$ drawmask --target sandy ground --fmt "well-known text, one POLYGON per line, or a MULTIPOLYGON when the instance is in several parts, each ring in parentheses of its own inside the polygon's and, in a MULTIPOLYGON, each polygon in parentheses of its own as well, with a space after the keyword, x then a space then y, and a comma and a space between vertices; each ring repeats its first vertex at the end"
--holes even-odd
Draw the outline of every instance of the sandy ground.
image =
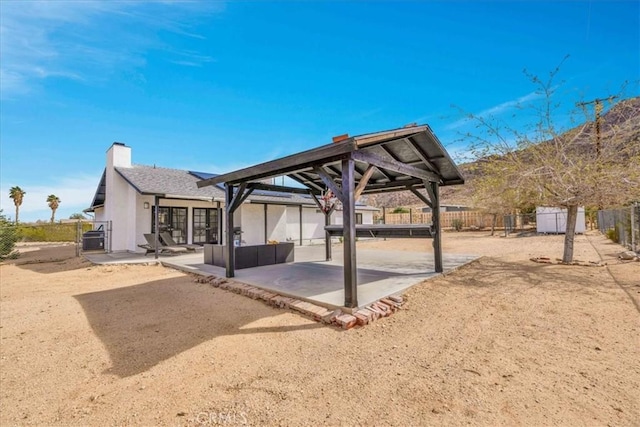
MULTIPOLYGON (((420 284, 408 291, 406 309, 363 328, 343 331, 195 281, 188 275, 158 266, 95 266, 74 256, 73 246, 23 247, 23 257, 0 267, 0 392, 2 425, 450 425, 593 425, 638 426, 640 421, 640 262, 618 262, 614 256, 623 249, 596 234, 577 237, 575 258, 586 261, 607 260, 608 267, 581 267, 537 264, 527 260, 532 256, 561 256, 561 236, 490 237, 485 233, 446 233, 443 247, 449 252, 483 254, 483 258, 448 275, 420 284)), ((363 247, 405 250, 431 250, 422 240, 392 240, 358 243, 363 247)))

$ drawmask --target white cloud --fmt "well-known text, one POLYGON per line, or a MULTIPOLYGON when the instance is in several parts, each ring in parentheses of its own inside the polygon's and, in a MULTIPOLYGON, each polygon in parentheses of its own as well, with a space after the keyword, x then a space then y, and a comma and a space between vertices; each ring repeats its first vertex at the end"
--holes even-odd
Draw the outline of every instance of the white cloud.
MULTIPOLYGON (((525 103, 538 100, 544 97, 543 93, 536 91, 534 91, 516 99, 508 101, 502 103, 473 114, 474 117, 483 118, 495 117, 504 114, 517 108, 523 107, 525 103)), ((455 130, 468 124, 473 120, 469 117, 465 117, 446 126, 445 129, 450 130, 455 130)))
POLYGON ((0 188, 0 207, 5 215, 13 219, 15 215, 15 208, 13 200, 9 198, 9 189, 15 185, 19 185, 26 193, 20 209, 20 222, 33 221, 40 219, 45 220, 49 218, 51 213, 46 201, 48 195, 53 194, 59 197, 61 201, 56 217, 60 219, 67 218, 72 213, 80 212, 89 206, 92 201, 101 175, 78 175, 64 178, 46 185, 29 185, 3 182, 0 188))
POLYGON ((42 80, 54 77, 85 81, 105 80, 114 70, 141 67, 146 63, 146 53, 151 50, 166 51, 167 60, 171 62, 183 61, 188 66, 200 65, 214 61, 211 57, 200 53, 173 48, 160 40, 157 33, 164 31, 192 38, 204 38, 190 30, 195 21, 223 9, 225 4, 218 2, 128 2, 74 1, 70 2, 44 1, 0 1, 0 11, 2 18, 0 29, 0 64, 1 90, 3 98, 18 96, 33 91, 42 80))

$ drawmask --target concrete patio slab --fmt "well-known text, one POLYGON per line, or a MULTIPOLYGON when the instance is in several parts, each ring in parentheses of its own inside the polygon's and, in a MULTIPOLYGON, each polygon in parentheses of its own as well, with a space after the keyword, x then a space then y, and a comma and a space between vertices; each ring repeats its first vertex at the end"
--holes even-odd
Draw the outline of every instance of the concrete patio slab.
MULTIPOLYGON (((295 263, 273 265, 237 270, 234 280, 283 295, 305 300, 328 307, 338 308, 344 305, 344 294, 341 246, 333 247, 333 261, 324 261, 324 246, 318 246, 299 246, 295 248, 295 263)), ((440 276, 434 272, 433 254, 424 252, 412 252, 360 249, 357 251, 358 273, 358 306, 363 307, 389 295, 401 293, 412 286, 430 278, 440 276)), ((152 263, 159 262, 164 265, 192 273, 225 277, 225 268, 204 264, 202 251, 178 256, 162 255, 156 261, 152 255, 145 256, 140 254, 85 254, 86 258, 95 263, 152 263)), ((442 254, 445 274, 480 257, 476 255, 442 254)))

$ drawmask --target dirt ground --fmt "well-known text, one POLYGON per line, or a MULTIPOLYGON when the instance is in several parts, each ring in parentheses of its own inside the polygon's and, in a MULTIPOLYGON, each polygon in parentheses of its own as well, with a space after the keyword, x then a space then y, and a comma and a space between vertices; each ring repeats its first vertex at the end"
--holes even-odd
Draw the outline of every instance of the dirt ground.
MULTIPOLYGON (((404 425, 591 425, 637 426, 640 422, 640 262, 619 262, 614 256, 624 249, 596 234, 576 238, 576 260, 608 262, 605 268, 537 264, 527 260, 532 256, 561 256, 563 236, 493 237, 478 233, 446 233, 443 240, 445 252, 481 254, 481 259, 450 274, 418 284, 408 292, 405 309, 363 328, 342 331, 205 284, 195 283, 192 276, 159 266, 95 266, 74 256, 74 246, 22 247, 23 257, 0 266, 0 425, 404 425)), ((431 250, 423 240, 391 240, 359 243, 362 247, 407 250, 431 250)))

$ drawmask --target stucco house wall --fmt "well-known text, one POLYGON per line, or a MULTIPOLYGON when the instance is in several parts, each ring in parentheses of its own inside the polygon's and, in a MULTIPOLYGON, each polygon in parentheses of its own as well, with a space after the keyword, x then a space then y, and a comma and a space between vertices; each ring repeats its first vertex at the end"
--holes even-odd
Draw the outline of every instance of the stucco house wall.
MULTIPOLYGON (((267 205, 267 240, 286 241, 287 237, 287 213, 286 206, 278 205, 267 205)), ((264 240, 259 243, 264 243, 264 240)))

